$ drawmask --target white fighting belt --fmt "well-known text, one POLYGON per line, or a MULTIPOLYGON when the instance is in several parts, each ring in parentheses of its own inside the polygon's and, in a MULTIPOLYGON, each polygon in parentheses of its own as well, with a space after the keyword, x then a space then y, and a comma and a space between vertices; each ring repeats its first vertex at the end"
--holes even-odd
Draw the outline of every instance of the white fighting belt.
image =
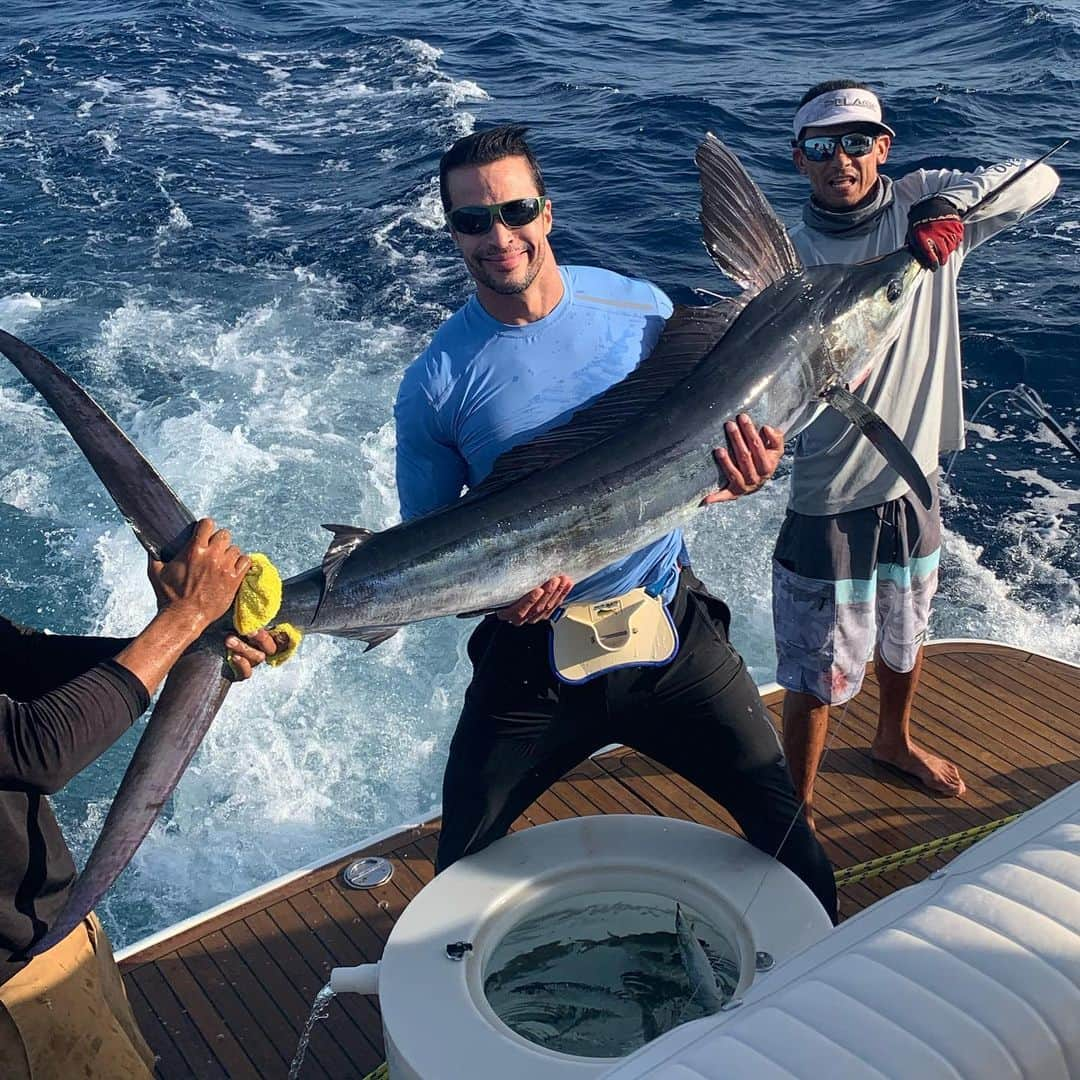
POLYGON ((572 684, 583 683, 599 675, 620 667, 661 665, 669 662, 678 651, 678 637, 672 618, 661 596, 651 596, 644 586, 612 599, 566 605, 561 616, 552 622, 552 667, 562 681, 572 684))

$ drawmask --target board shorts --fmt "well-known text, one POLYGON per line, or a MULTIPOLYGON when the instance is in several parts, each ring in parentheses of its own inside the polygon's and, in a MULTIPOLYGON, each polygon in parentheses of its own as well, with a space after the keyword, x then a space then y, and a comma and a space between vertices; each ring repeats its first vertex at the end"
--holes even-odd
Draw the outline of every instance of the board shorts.
POLYGON ((787 690, 812 695, 825 704, 842 704, 860 690, 867 662, 876 646, 886 666, 900 674, 913 670, 927 631, 932 599, 937 590, 941 537, 937 471, 928 478, 933 496, 929 511, 910 493, 886 503, 836 515, 812 516, 788 511, 775 547, 773 563, 773 617, 778 662, 777 682, 787 690))

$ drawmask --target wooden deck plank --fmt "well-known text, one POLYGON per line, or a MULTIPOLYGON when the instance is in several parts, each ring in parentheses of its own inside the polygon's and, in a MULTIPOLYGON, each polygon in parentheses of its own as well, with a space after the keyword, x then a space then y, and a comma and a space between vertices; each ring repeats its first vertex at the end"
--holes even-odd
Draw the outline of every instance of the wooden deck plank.
POLYGON ((339 897, 352 908, 378 938, 384 941, 391 931, 394 923, 406 906, 408 899, 400 890, 396 881, 392 880, 375 890, 356 890, 340 885, 336 877, 330 884, 336 891, 339 897))
MULTIPOLYGON (((305 923, 294 906, 294 898, 288 898, 266 908, 266 914, 281 932, 283 941, 287 941, 297 956, 315 976, 314 982, 309 982, 306 996, 309 1012, 319 991, 328 983, 330 972, 337 964, 322 938, 305 923)), ((347 1022, 337 1024, 330 1029, 323 1025, 324 1030, 331 1030, 349 1059, 371 1061, 370 1069, 380 1063, 376 1056, 377 1052, 370 1037, 370 1017, 357 1015, 360 1002, 339 1003, 347 1022)), ((300 972, 298 964, 292 970, 300 972)), ((365 999, 361 999, 364 1005, 368 1005, 365 999)))
MULTIPOLYGON (((947 667, 935 667, 930 675, 945 691, 952 702, 963 704, 985 717, 995 717, 998 721, 1007 718, 1012 731, 1031 746, 1038 747, 1044 744, 1048 730, 1053 731, 1057 745, 1075 755, 1080 754, 1080 740, 1077 736, 1075 723, 1057 723, 1043 711, 1033 715, 1029 703, 1017 697, 1012 698, 1002 693, 994 677, 995 672, 974 667, 971 674, 958 670, 958 663, 947 667)), ((1005 727, 998 722, 994 726, 999 729, 1005 727)))
POLYGON ((1080 745, 1063 733, 1054 733, 1052 745, 1046 740, 1047 726, 1042 724, 1042 739, 1032 730, 1033 718, 1016 710, 1008 711, 1009 722, 992 725, 982 716, 975 715, 961 697, 961 690, 956 684, 936 675, 928 675, 929 687, 937 691, 940 707, 956 709, 957 718, 969 724, 969 730, 981 737, 993 737, 1001 749, 1001 756, 1015 766, 1026 769, 1036 768, 1054 773, 1066 783, 1072 782, 1075 766, 1067 759, 1070 755, 1073 761, 1080 761, 1080 745))
POLYGON ((196 1027, 226 1076, 240 1080, 249 1080, 258 1076, 254 1066, 208 995, 205 986, 196 979, 177 952, 158 960, 157 968, 176 996, 185 1013, 196 1027))
POLYGON ((992 663, 981 663, 978 657, 957 657, 955 663, 956 670, 965 669, 972 674, 971 682, 976 686, 988 683, 998 687, 997 696, 1004 701, 1014 700, 1026 712, 1048 726, 1066 733, 1073 731, 1077 712, 1076 704, 1063 694, 1058 695, 1045 685, 1042 676, 1028 666, 1000 659, 992 663))
POLYGON ((238 1068, 222 1058, 222 1047, 214 1047, 217 1056, 232 1077, 249 1075, 257 1077, 270 1075, 287 1067, 291 1058, 284 1059, 276 1050, 264 1027, 259 1023, 233 985, 206 951, 202 942, 192 942, 177 950, 177 955, 189 972, 191 977, 204 993, 221 1021, 223 1030, 215 1035, 217 1039, 228 1040, 227 1049, 231 1056, 235 1047, 251 1065, 238 1068))
MULTIPOLYGON (((293 1036, 298 1040, 318 988, 312 988, 313 978, 302 969, 298 972, 287 958, 281 963, 281 934, 269 917, 261 913, 250 913, 247 917, 224 928, 223 933, 286 1016, 293 1036)), ((336 1039, 330 1035, 325 1025, 316 1025, 308 1051, 309 1057, 332 1076, 347 1075, 348 1058, 336 1039)))
MULTIPOLYGON (((953 724, 961 724, 965 732, 971 729, 968 715, 958 718, 955 712, 922 695, 913 709, 912 726, 922 743, 929 749, 953 760, 970 780, 978 781, 974 789, 995 806, 1010 806, 1003 813, 1011 812, 1021 805, 1028 790, 1024 783, 1011 777, 1012 763, 1000 754, 1001 744, 960 739, 953 724)), ((1040 781, 1036 794, 1045 799, 1051 789, 1040 781)), ((934 685, 934 675, 927 673, 927 689, 934 685)), ((861 709, 856 705, 852 711, 855 718, 860 717, 861 709)), ((867 724, 868 739, 872 734, 873 728, 867 724)))
MULTIPOLYGON (((433 876, 439 823, 437 819, 330 862, 126 959, 122 965, 134 1011, 158 1058, 161 1078, 283 1076, 314 997, 333 966, 375 961, 406 905, 433 876), (372 853, 387 857, 395 870, 390 882, 368 892, 344 886, 339 872, 351 859, 372 853)), ((837 717, 815 797, 820 836, 833 863, 841 867, 986 822, 1035 804, 1080 777, 1080 670, 1027 652, 991 643, 932 643, 927 646, 922 682, 913 713, 913 729, 924 746, 956 760, 969 784, 962 799, 937 798, 871 761, 868 751, 877 723, 877 686, 870 668, 863 690, 837 717)), ((585 814, 614 813, 663 814, 738 832, 730 814, 696 787, 631 748, 619 747, 575 767, 514 821, 513 830, 585 814)), ((303 1079, 363 1075, 383 1057, 378 1000, 354 996, 332 1004, 329 1018, 315 1027, 303 1079)), ((841 889, 841 913, 845 917, 949 861, 950 853, 841 889)), ((783 691, 764 698, 778 726, 783 691)))
POLYGON ((601 767, 597 766, 597 774, 590 782, 607 796, 620 808, 619 812, 639 814, 649 814, 655 811, 631 789, 621 783, 613 776, 601 767))
POLYGON ((1030 654, 1025 661, 1030 667, 1052 677, 1056 685, 1074 701, 1080 708, 1080 670, 1063 667, 1060 661, 1034 654, 1030 654))
POLYGON ((187 1014, 157 964, 146 966, 134 975, 136 983, 179 1053, 182 1062, 179 1067, 187 1069, 174 1075, 178 1077, 195 1076, 209 1080, 226 1075, 195 1024, 187 1014))
POLYGON ((991 678, 1006 691, 1007 695, 1036 707, 1046 714, 1059 720, 1067 722, 1075 715, 1075 707, 1068 697, 1042 678, 1041 674, 1029 665, 1006 657, 996 659, 992 662, 981 662, 982 658, 974 656, 960 656, 955 659, 956 668, 965 668, 975 673, 979 679, 991 678))
POLYGON ((702 801, 676 783, 664 769, 635 751, 623 757, 618 771, 614 774, 651 806, 655 813, 688 821, 695 821, 734 832, 734 823, 724 818, 715 808, 702 801))
POLYGON ((128 975, 125 979, 125 989, 141 1032, 157 1058, 155 1072, 157 1076, 171 1080, 189 1075, 187 1062, 159 1016, 157 1009, 149 1002, 134 977, 128 975))
POLYGON ((381 955, 385 937, 378 934, 360 914, 347 901, 340 890, 330 882, 322 882, 311 889, 309 894, 330 916, 348 937, 355 955, 347 962, 351 966, 361 963, 377 962, 381 955))
MULTIPOLYGON (((330 970, 337 967, 354 965, 359 962, 352 940, 347 933, 311 893, 307 892, 292 896, 285 902, 324 948, 327 962, 326 975, 328 982, 330 970)), ((363 995, 354 995, 352 999, 359 1007, 357 1011, 362 1014, 353 1018, 365 1032, 375 1017, 372 999, 363 995)))
MULTIPOLYGON (((877 714, 856 701, 852 702, 848 715, 849 727, 860 743, 858 751, 847 764, 866 770, 875 783, 867 792, 868 799, 887 805, 890 813, 903 815, 910 821, 928 821, 938 836, 946 817, 956 817, 959 828, 985 824, 1002 815, 998 810, 999 800, 991 797, 977 782, 970 786, 969 794, 960 799, 934 795, 870 757, 869 748, 877 726, 877 714)), ((912 717, 912 729, 919 741, 935 752, 958 759, 958 764, 971 778, 975 762, 966 758, 942 738, 937 719, 920 710, 912 717)))
MULTIPOLYGON (((272 1046, 286 1067, 292 1060, 299 1034, 279 1000, 270 994, 264 984, 254 974, 239 951, 235 948, 222 931, 216 929, 197 943, 190 943, 182 949, 202 948, 219 969, 224 977, 256 1021, 257 1029, 252 1038, 262 1038, 267 1047, 272 1046)), ((324 1074, 316 1060, 305 1064, 305 1075, 312 1069, 324 1074)), ((230 1027, 237 1027, 229 1015, 230 1027)))

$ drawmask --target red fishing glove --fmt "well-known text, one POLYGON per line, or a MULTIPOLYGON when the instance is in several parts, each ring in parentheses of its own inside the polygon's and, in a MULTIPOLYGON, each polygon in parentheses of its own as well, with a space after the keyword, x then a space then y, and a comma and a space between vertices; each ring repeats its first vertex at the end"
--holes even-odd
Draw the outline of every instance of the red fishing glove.
POLYGON ((913 205, 909 210, 908 219, 907 245, 919 262, 925 267, 933 271, 944 265, 950 254, 956 250, 962 241, 964 232, 963 222, 955 205, 949 200, 941 196, 932 196, 913 205))

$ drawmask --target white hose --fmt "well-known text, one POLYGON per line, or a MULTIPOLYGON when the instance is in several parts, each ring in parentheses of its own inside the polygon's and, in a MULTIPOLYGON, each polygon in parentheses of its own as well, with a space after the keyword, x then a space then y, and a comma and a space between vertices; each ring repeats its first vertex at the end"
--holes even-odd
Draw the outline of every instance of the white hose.
POLYGON ((336 968, 331 971, 330 978, 330 986, 335 994, 348 993, 355 993, 367 995, 378 995, 378 981, 379 963, 369 963, 352 967, 336 968))

